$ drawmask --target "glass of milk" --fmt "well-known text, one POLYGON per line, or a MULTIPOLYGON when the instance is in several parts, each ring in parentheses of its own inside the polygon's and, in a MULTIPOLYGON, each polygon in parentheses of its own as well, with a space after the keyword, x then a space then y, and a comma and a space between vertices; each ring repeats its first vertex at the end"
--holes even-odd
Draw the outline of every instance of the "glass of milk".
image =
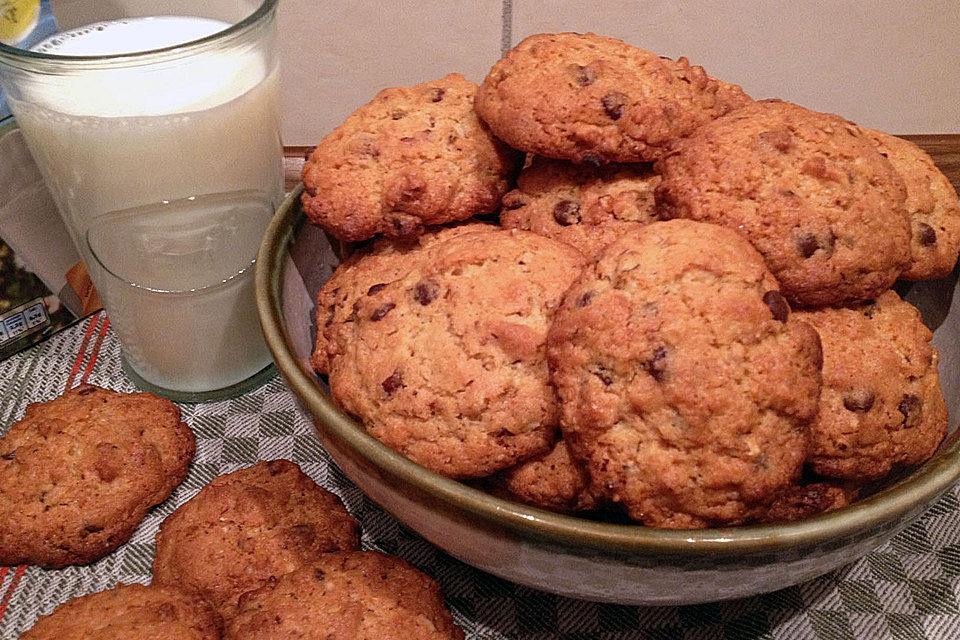
POLYGON ((260 332, 253 296, 253 265, 262 234, 283 194, 282 149, 278 126, 278 60, 275 22, 276 0, 253 1, 161 2, 154 0, 112 0, 99 9, 98 22, 52 36, 28 50, 0 45, 0 85, 99 293, 121 343, 124 370, 141 387, 176 400, 197 401, 226 397, 253 387, 271 374, 271 359, 260 332))

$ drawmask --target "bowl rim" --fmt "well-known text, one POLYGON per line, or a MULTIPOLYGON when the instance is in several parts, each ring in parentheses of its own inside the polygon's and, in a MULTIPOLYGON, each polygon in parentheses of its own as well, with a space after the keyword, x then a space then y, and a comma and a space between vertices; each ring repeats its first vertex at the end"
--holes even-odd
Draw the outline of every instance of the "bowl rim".
POLYGON ((656 529, 637 525, 605 523, 553 512, 500 498, 426 469, 380 443, 335 405, 310 367, 293 353, 282 309, 282 285, 290 239, 305 218, 300 206, 301 183, 285 198, 266 231, 255 265, 255 296, 264 337, 284 380, 310 413, 343 444, 384 472, 494 527, 505 527, 520 535, 565 547, 573 546, 616 554, 656 554, 699 558, 769 553, 788 548, 810 548, 864 537, 890 528, 902 519, 916 517, 960 478, 960 429, 950 435, 933 458, 894 485, 846 507, 795 522, 695 530, 656 529))

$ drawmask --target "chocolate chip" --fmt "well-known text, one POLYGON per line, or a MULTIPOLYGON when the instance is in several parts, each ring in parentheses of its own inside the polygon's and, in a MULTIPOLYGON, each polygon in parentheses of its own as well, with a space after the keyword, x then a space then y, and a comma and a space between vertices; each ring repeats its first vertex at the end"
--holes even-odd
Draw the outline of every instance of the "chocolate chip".
POLYGON ((623 106, 629 101, 629 97, 622 93, 616 92, 612 92, 602 97, 601 102, 607 115, 613 120, 617 120, 622 116, 623 106))
POLYGON ((383 319, 391 310, 395 308, 395 304, 387 302, 381 305, 376 309, 373 312, 370 316, 370 321, 377 322, 383 319))
POLYGON ((814 234, 805 232, 798 235, 795 240, 796 246, 801 256, 805 258, 809 258, 816 252, 819 247, 819 243, 816 236, 814 234))
POLYGON ((767 292, 763 296, 763 301, 769 308, 775 320, 783 323, 787 322, 789 316, 790 310, 788 303, 778 290, 772 290, 767 292))
POLYGON ((398 109, 393 111, 389 114, 392 120, 398 120, 403 118, 407 114, 403 111, 398 109))
POLYGON ((575 80, 580 86, 588 86, 594 83, 597 77, 596 71, 590 67, 578 65, 572 65, 571 70, 575 80))
POLYGON ((869 319, 873 318, 876 311, 876 305, 874 300, 865 301, 864 305, 861 310, 865 317, 869 319))
POLYGON ((901 425, 906 428, 910 428, 914 427, 919 423, 922 416, 922 402, 920 398, 912 394, 906 394, 898 405, 898 410, 902 413, 904 417, 901 425))
POLYGON ((387 286, 386 283, 379 283, 371 286, 368 290, 367 295, 371 296, 385 288, 387 286))
POLYGON ((936 243, 936 231, 929 225, 922 222, 918 224, 918 240, 922 246, 929 246, 936 243))
POLYGON ((592 290, 585 292, 578 297, 575 302, 575 306, 578 308, 583 308, 591 304, 593 298, 596 296, 597 292, 592 290))
POLYGON ((860 389, 849 392, 843 396, 843 404, 846 409, 853 412, 866 412, 870 410, 874 404, 875 400, 875 394, 872 390, 866 389, 860 389))
POLYGON ((439 296, 440 290, 439 284, 432 280, 427 279, 419 282, 413 289, 413 297, 421 305, 425 306, 431 303, 439 296))
POLYGON ((326 581, 325 580, 325 573, 322 569, 318 568, 314 568, 314 575, 316 580, 320 582, 326 581))
POLYGON ((0 459, 7 460, 11 460, 15 459, 16 450, 14 450, 9 453, 1 455, 0 454, 0 459))
POLYGON ((570 200, 562 200, 554 206, 553 216, 556 222, 563 226, 568 226, 580 222, 581 218, 580 213, 580 207, 577 202, 570 200))
POLYGON ((309 186, 305 187, 305 192, 311 197, 315 197, 319 194, 318 193, 317 189, 313 187, 309 186))
POLYGON ((266 463, 266 465, 268 472, 271 476, 275 476, 281 473, 284 469, 286 465, 283 460, 273 460, 266 463))
POLYGON ((602 366, 597 365, 592 368, 591 373, 599 378, 605 386, 611 385, 613 381, 613 375, 609 370, 602 366))
POLYGON ((96 387, 89 385, 82 385, 78 387, 77 394, 83 396, 85 396, 93 393, 96 391, 96 387))
POLYGON ((400 140, 401 143, 407 144, 411 144, 415 142, 416 142, 416 138, 407 136, 409 137, 402 137, 400 140))
POLYGON ((445 90, 441 88, 432 88, 430 95, 430 100, 435 103, 439 102, 444 98, 445 90))
POLYGON ((96 525, 86 525, 83 531, 84 535, 88 535, 102 531, 104 527, 96 525))
POLYGON ((654 351, 650 359, 640 363, 640 367, 650 375, 658 382, 662 381, 666 374, 667 363, 666 361, 668 353, 667 349, 662 346, 658 346, 654 351))
POLYGON ((404 386, 401 373, 398 371, 394 371, 394 373, 384 380, 381 384, 382 389, 389 395, 391 395, 396 391, 404 386))
POLYGON ((498 438, 505 437, 509 437, 514 435, 514 433, 505 428, 501 428, 493 435, 498 438))

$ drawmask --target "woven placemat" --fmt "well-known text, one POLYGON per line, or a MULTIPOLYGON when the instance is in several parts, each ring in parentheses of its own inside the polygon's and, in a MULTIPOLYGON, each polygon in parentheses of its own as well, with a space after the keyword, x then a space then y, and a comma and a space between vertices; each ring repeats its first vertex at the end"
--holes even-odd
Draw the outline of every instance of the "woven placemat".
MULTIPOLYGON (((397 554, 438 581, 457 622, 471 640, 676 639, 694 640, 731 639, 960 639, 960 500, 955 486, 919 520, 885 546, 857 562, 818 579, 774 593, 733 601, 685 607, 629 607, 570 600, 516 585, 471 568, 438 550, 363 496, 324 452, 293 396, 278 376, 257 390, 229 401, 183 406, 184 417, 197 435, 197 455, 188 477, 168 500, 151 511, 128 543, 94 565, 47 571, 32 567, 0 568, 0 640, 13 640, 54 607, 70 598, 112 587, 119 582, 149 583, 156 533, 162 520, 214 477, 267 459, 286 458, 296 461, 316 482, 339 495, 361 524, 363 548, 397 554)), ((51 399, 83 380, 120 391, 137 390, 121 371, 119 344, 104 314, 99 314, 0 364, 0 424, 7 426, 22 416, 27 403, 51 399)))

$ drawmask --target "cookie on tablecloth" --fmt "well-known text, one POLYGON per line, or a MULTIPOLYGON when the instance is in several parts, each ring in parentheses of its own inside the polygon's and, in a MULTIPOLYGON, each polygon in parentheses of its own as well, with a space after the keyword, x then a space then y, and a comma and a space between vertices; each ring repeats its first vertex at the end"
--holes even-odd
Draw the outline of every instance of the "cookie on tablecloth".
POLYGON ((743 523, 755 508, 798 477, 809 445, 809 421, 816 412, 820 383, 820 346, 815 330, 795 318, 759 254, 737 232, 716 226, 684 220, 653 223, 627 234, 602 252, 596 265, 586 268, 565 296, 549 336, 549 356, 562 406, 561 429, 575 457, 586 465, 594 492, 625 506, 631 517, 651 527, 700 528, 743 523))
POLYGON ((818 474, 837 478, 866 479, 883 476, 896 464, 918 464, 930 458, 947 432, 947 411, 939 382, 937 349, 930 343, 933 334, 923 324, 918 310, 891 290, 872 301, 853 309, 821 309, 796 314, 819 332, 823 348, 823 387, 818 418, 812 423, 812 452, 807 464, 818 474))
POLYGON ((656 190, 658 209, 663 218, 686 218, 719 224, 740 231, 763 256, 789 301, 801 306, 845 305, 869 299, 889 289, 910 261, 910 230, 902 178, 861 128, 835 115, 819 113, 782 101, 758 101, 709 123, 675 145, 671 153, 656 166, 663 178, 656 190))
POLYGON ((928 154, 911 142, 882 132, 867 129, 866 133, 876 144, 881 154, 888 158, 903 179, 906 190, 906 208, 911 220, 912 241, 911 246, 911 264, 900 277, 907 280, 920 280, 944 277, 952 272, 960 252, 960 205, 956 191, 928 154))
POLYGON ((165 500, 185 477, 195 450, 195 438, 174 403, 148 393, 120 393, 83 383, 55 399, 29 405, 22 420, 12 425, 0 442, 0 565, 33 564, 52 567, 89 563, 104 556, 128 540, 151 507, 165 500))
POLYGON ((463 640, 464 634, 454 623, 445 605, 437 583, 399 558, 374 552, 344 552, 327 554, 306 566, 243 596, 240 601, 237 613, 227 624, 224 637, 230 640, 273 640, 322 637, 326 640, 380 640, 386 638, 407 638, 419 640, 463 640))
POLYGON ((661 157, 670 143, 689 134, 698 126, 751 101, 741 88, 708 76, 700 66, 690 66, 685 58, 674 61, 629 45, 617 39, 590 34, 560 33, 533 35, 523 40, 493 67, 477 92, 476 110, 497 136, 519 150, 549 157, 584 162, 653 162, 661 157))
POLYGON ((216 478, 163 522, 156 540, 156 555, 153 565, 154 582, 195 590, 211 602, 225 619, 230 615, 240 595, 314 560, 327 552, 358 549, 357 523, 347 512, 338 497, 317 485, 293 463, 286 460, 274 460, 216 478))
POLYGON ((420 235, 425 225, 435 225, 495 212, 513 174, 518 170, 521 155, 493 137, 472 109, 477 86, 455 73, 442 79, 409 87, 385 89, 319 143, 301 171, 305 188, 301 203, 308 218, 342 241, 360 241, 380 233, 408 240, 420 235))
POLYGON ((606 246, 630 229, 657 220, 654 199, 654 188, 660 179, 648 164, 613 164, 601 166, 581 165, 537 156, 521 173, 518 179, 518 188, 504 196, 500 223, 506 228, 525 229, 569 244, 589 257, 594 257, 606 246))
POLYGON ((23 640, 219 640, 221 621, 211 605, 202 599, 168 586, 121 585, 109 590, 75 598, 57 607, 51 614, 41 617, 30 630, 20 637, 23 640))
MULTIPOLYGON (((383 280, 369 287, 368 274, 354 280, 345 272, 338 280, 341 296, 354 301, 344 319, 335 316, 325 330, 326 361, 332 398, 345 410, 358 417, 369 433, 390 447, 427 468, 452 478, 484 477, 549 449, 554 439, 558 414, 546 359, 546 335, 559 300, 584 263, 584 257, 570 246, 525 231, 495 229, 457 235, 405 253, 405 269, 386 268, 383 280), (355 291, 344 290, 352 281, 355 291)), ((364 258, 342 269, 361 268, 364 258)))

